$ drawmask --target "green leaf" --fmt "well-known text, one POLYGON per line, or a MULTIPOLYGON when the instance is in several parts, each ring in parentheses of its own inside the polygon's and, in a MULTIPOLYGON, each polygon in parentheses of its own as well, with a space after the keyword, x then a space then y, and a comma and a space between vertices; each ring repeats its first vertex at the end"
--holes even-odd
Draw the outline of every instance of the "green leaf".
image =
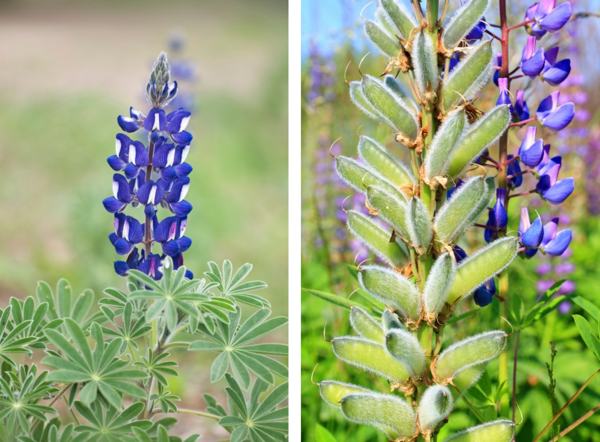
POLYGON ((352 234, 362 241, 365 245, 381 259, 393 266, 399 266, 407 259, 407 252, 404 246, 393 240, 392 232, 385 229, 364 215, 356 211, 350 210, 347 214, 347 221, 348 227, 352 234))
POLYGON ((486 149, 496 142, 507 129, 510 123, 510 113, 508 105, 498 105, 488 112, 474 124, 470 126, 464 135, 453 150, 450 156, 448 174, 454 177, 457 176, 486 149))
POLYGON ((303 288, 302 291, 317 297, 330 303, 344 308, 349 309, 353 306, 357 305, 346 298, 342 296, 318 290, 303 288))
POLYGON ((432 185, 436 177, 441 177, 446 174, 450 155, 463 132, 466 121, 465 113, 463 109, 458 109, 449 113, 445 118, 443 122, 436 132, 430 147, 426 150, 424 165, 425 179, 432 185))
POLYGON ((507 334, 502 331, 489 331, 473 336, 453 344, 441 353, 435 362, 432 370, 436 382, 445 384, 451 381, 458 374, 468 368, 482 364, 498 356, 503 350, 506 344, 507 334))
POLYGON ((490 0, 469 0, 462 4, 444 26, 444 31, 442 35, 442 41, 445 48, 451 50, 455 48, 463 39, 478 23, 489 6, 490 0))
POLYGON ((323 400, 333 406, 340 406, 340 402, 344 397, 354 393, 361 393, 370 392, 370 390, 366 388, 357 385, 335 381, 323 381, 319 383, 320 393, 323 400))
POLYGON ((453 408, 453 398, 451 392, 447 387, 439 385, 432 385, 425 390, 421 397, 418 408, 419 425, 422 430, 431 431, 435 429, 442 421, 448 417, 453 408))
POLYGON ((437 38, 435 42, 432 35, 423 31, 417 33, 412 42, 411 58, 413 67, 414 76, 418 87, 424 98, 427 93, 435 92, 438 85, 438 71, 437 48, 437 38))
POLYGON ((353 337, 339 337, 333 339, 332 343, 334 353, 339 359, 351 365, 384 377, 393 382, 403 382, 408 379, 409 374, 404 365, 391 356, 382 345, 376 343, 363 338, 353 337))
POLYGON ((368 75, 362 78, 362 86, 364 94, 367 99, 371 104, 381 119, 399 133, 407 141, 413 140, 417 137, 418 131, 418 124, 416 118, 410 110, 404 100, 397 95, 394 91, 390 89, 380 80, 368 75))
POLYGON ((367 189, 367 201, 370 207, 377 211, 377 216, 390 224, 404 241, 409 242, 410 238, 406 217, 407 211, 407 205, 405 199, 398 198, 397 193, 390 193, 384 188, 377 186, 369 186, 367 189))
POLYGON ((352 307, 350 314, 350 323, 354 331, 364 338, 377 342, 384 343, 384 335, 380 323, 373 318, 364 310, 358 307, 352 307))
POLYGON ((334 436, 326 429, 322 426, 318 424, 316 424, 315 431, 315 442, 336 442, 336 440, 334 436))
POLYGON ((408 202, 406 222, 412 245, 417 249, 417 253, 422 254, 428 249, 432 239, 433 231, 432 223, 427 209, 420 198, 413 198, 408 202))
POLYGON ((498 239, 468 258, 461 262, 457 269, 456 275, 448 299, 448 303, 453 304, 462 299, 486 281, 504 270, 513 260, 516 256, 518 248, 518 239, 515 237, 507 237, 498 239))
POLYGON ((406 40, 408 39, 413 29, 417 27, 417 23, 413 14, 406 9, 404 5, 395 0, 381 0, 380 3, 390 20, 396 27, 400 37, 406 40))
POLYGON ((382 53, 390 57, 396 57, 400 49, 400 47, 397 40, 378 24, 373 21, 369 20, 365 24, 365 32, 368 37, 382 53))
POLYGON ((380 266, 369 265, 361 267, 359 274, 359 282, 362 288, 374 297, 393 309, 398 311, 404 316, 415 321, 420 317, 420 295, 416 286, 409 280, 396 271, 380 266))
POLYGON ((416 416, 410 405, 403 400, 395 396, 375 393, 357 393, 346 396, 341 402, 341 406, 344 416, 352 422, 374 426, 385 433, 390 439, 398 439, 412 437, 416 429, 416 416))
POLYGON ((444 306, 448 297, 449 291, 455 277, 456 269, 454 260, 449 253, 445 253, 436 259, 431 269, 426 281, 423 293, 423 302, 427 321, 433 323, 444 306))
POLYGON ((508 420, 495 420, 497 421, 488 422, 468 429, 460 433, 458 433, 444 440, 444 442, 509 442, 512 440, 514 431, 514 424, 508 420))
POLYGON ((392 356, 403 364, 407 369, 412 377, 417 378, 425 371, 426 365, 426 359, 425 354, 416 336, 406 330, 396 329, 388 332, 385 337, 385 344, 388 351, 392 356))
POLYGON ((385 147, 373 139, 366 136, 361 136, 359 141, 358 148, 359 155, 364 161, 368 165, 382 177, 390 183, 399 188, 406 185, 414 185, 415 179, 411 171, 401 162, 392 156, 385 147))
POLYGON ((489 80, 492 71, 492 50, 490 42, 484 42, 472 48, 466 57, 462 59, 449 76, 443 83, 442 90, 442 100, 443 111, 447 112, 451 111, 454 106, 464 101, 473 99, 479 91, 489 80))
POLYGON ((576 304, 584 310, 596 321, 600 322, 600 307, 593 303, 587 299, 580 296, 578 296, 572 299, 575 304, 576 304))
POLYGON ((600 341, 597 328, 595 332, 594 329, 589 322, 583 316, 579 315, 572 315, 578 330, 583 340, 586 345, 594 354, 596 358, 600 360, 600 341))

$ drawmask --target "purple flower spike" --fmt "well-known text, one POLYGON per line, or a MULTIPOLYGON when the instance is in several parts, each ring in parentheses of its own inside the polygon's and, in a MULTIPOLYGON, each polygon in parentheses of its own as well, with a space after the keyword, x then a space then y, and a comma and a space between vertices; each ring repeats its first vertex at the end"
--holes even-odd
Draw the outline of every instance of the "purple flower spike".
POLYGON ((521 63, 521 69, 524 74, 530 77, 535 77, 541 73, 545 63, 544 51, 543 48, 536 48, 537 40, 534 36, 529 36, 523 52, 521 63))
POLYGON ((543 139, 535 139, 537 129, 534 125, 527 128, 525 137, 519 149, 519 154, 522 162, 529 167, 535 167, 539 165, 542 159, 544 152, 543 139))
POLYGON ((554 235, 552 239, 543 245, 542 250, 547 254, 554 256, 558 256, 562 255, 569 246, 572 240, 572 234, 571 230, 567 229, 558 232, 554 235))
POLYGON ((574 104, 570 102, 559 105, 560 91, 554 91, 540 103, 536 113, 539 120, 544 126, 556 131, 561 130, 567 126, 572 120, 575 113, 574 104))

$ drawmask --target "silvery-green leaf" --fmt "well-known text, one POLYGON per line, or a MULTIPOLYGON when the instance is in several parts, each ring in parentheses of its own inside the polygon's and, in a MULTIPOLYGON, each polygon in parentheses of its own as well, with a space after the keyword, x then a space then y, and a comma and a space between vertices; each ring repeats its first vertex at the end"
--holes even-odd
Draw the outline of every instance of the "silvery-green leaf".
POLYGON ((465 58, 461 60, 449 76, 444 81, 442 95, 443 110, 447 112, 451 110, 454 106, 464 101, 473 99, 479 90, 489 81, 492 70, 492 50, 490 42, 484 42, 473 48, 465 58))
POLYGON ((342 399, 346 396, 355 393, 363 393, 370 392, 370 390, 360 386, 352 384, 335 381, 323 381, 319 383, 320 393, 323 400, 333 406, 339 406, 342 399))
POLYGON ((489 203, 494 189, 494 178, 486 178, 479 176, 475 176, 470 178, 458 188, 446 202, 442 206, 436 215, 434 222, 434 228, 438 239, 447 245, 456 242, 468 227, 472 225, 489 203))
POLYGON ((369 186, 367 189, 367 201, 370 207, 377 211, 377 216, 389 223, 403 240, 410 241, 410 234, 407 225, 406 215, 407 211, 407 207, 406 200, 398 197, 398 193, 391 194, 385 189, 378 186, 369 186))
POLYGON ((393 266, 399 266, 406 260, 408 253, 406 249, 403 245, 392 239, 392 232, 383 228, 366 216, 356 211, 349 211, 347 223, 348 227, 352 234, 358 238, 372 251, 381 259, 393 266))
POLYGON ((365 23, 365 32, 369 39, 380 49, 382 53, 390 57, 394 57, 397 56, 400 49, 399 42, 391 35, 387 32, 378 24, 370 20, 365 23))
POLYGON ((432 223, 427 209, 419 198, 413 198, 409 201, 406 222, 412 244, 417 248, 420 253, 424 252, 428 248, 430 243, 431 243, 433 231, 432 223))
POLYGON ((501 331, 489 331, 468 338, 451 345, 439 355, 432 369, 435 379, 439 382, 447 383, 465 369, 485 363, 498 356, 503 350, 505 346, 507 336, 505 332, 501 331))
POLYGON ((486 364, 476 365, 463 370, 453 379, 453 384, 461 393, 464 392, 477 383, 481 377, 485 369, 486 364))
POLYGON ((504 237, 496 240, 461 262, 457 269, 456 275, 448 297, 448 303, 452 304, 466 296, 486 281, 504 270, 512 261, 516 257, 518 249, 518 239, 515 237, 504 237))
POLYGON ((410 35, 411 31, 418 25, 413 14, 401 3, 395 0, 380 0, 380 4, 389 17, 390 21, 394 23, 398 31, 400 37, 406 40, 410 35))
POLYGON ((375 185, 382 187, 387 191, 398 196, 401 196, 399 191, 390 183, 379 175, 378 173, 368 166, 362 164, 354 159, 340 155, 335 158, 335 164, 336 170, 341 179, 358 192, 365 193, 368 186, 375 185))
POLYGON ((449 113, 444 121, 438 129, 429 148, 427 149, 425 157, 424 166, 425 177, 427 181, 431 182, 434 177, 444 176, 447 170, 450 154, 463 132, 466 120, 465 113, 463 109, 459 109, 449 113))
POLYGON ((387 306, 399 311, 404 317, 414 320, 419 319, 420 309, 420 295, 417 287, 409 280, 396 271, 380 266, 371 265, 367 266, 362 266, 358 274, 358 279, 362 288, 387 306))
POLYGON ((460 42, 478 23, 483 16, 489 5, 490 0, 470 0, 463 3, 463 4, 448 21, 445 25, 442 37, 443 46, 447 49, 454 49, 460 42))
POLYGON ((416 138, 418 130, 418 124, 416 118, 402 98, 397 95, 394 91, 390 89, 380 80, 374 77, 367 75, 362 80, 362 86, 364 95, 372 105, 383 120, 395 130, 411 140, 416 138))
POLYGON ((510 123, 510 113, 508 105, 499 105, 487 113, 474 124, 468 128, 464 135, 453 150, 450 157, 448 170, 449 176, 456 176, 459 174, 487 148, 497 141, 506 130, 510 123))
POLYGON ((405 329, 404 325, 400 320, 397 314, 387 309, 385 309, 382 315, 382 324, 384 332, 388 332, 395 329, 405 329))
POLYGON ((412 377, 418 377, 423 373, 426 367, 426 359, 424 351, 421 347, 418 339, 413 334, 406 330, 396 329, 388 332, 385 336, 386 347, 389 353, 406 367, 412 377))
POLYGON ((391 183, 398 187, 406 185, 411 185, 415 183, 415 179, 411 171, 400 161, 392 156, 386 148, 373 139, 366 136, 361 136, 358 145, 358 151, 361 158, 381 176, 391 183))
POLYGON ((349 92, 351 100, 358 108, 368 116, 373 119, 379 120, 379 116, 376 111, 372 104, 368 101, 364 95, 362 88, 362 83, 359 81, 352 81, 349 85, 349 92))
POLYGON ((513 439, 514 429, 513 421, 501 419, 472 427, 462 432, 456 434, 444 440, 444 442, 509 442, 513 439))
POLYGON ((438 385, 432 385, 425 390, 419 402, 418 413, 420 428, 427 432, 435 429, 438 424, 448 417, 453 408, 453 398, 451 392, 446 386, 438 385))
POLYGON ((417 33, 413 41, 412 46, 411 57, 415 79, 420 92, 424 94, 429 91, 436 91, 438 82, 437 53, 437 46, 432 39, 431 35, 423 31, 417 33))
POLYGON ((365 311, 359 307, 353 306, 350 313, 350 323, 354 331, 364 338, 377 342, 384 343, 384 334, 380 323, 365 311))
POLYGON ((433 321, 442 309, 446 302, 451 285, 455 276, 456 268, 454 260, 449 253, 445 253, 436 259, 427 277, 423 294, 423 302, 428 321, 433 321))
POLYGON ((413 436, 416 430, 416 417, 414 412, 410 405, 403 400, 395 396, 376 393, 356 393, 345 397, 341 403, 342 411, 346 418, 353 422, 373 426, 386 433, 389 438, 394 440, 413 436))
POLYGON ((404 365, 392 357, 382 345, 359 337, 338 337, 333 339, 332 343, 334 353, 338 359, 344 362, 367 371, 384 377, 392 382, 400 383, 405 381, 409 378, 409 374, 404 365))

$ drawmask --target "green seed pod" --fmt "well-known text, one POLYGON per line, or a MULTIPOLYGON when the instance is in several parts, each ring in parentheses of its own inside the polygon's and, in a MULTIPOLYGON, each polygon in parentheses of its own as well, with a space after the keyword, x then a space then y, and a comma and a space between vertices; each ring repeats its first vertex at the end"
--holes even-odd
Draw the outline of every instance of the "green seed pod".
POLYGON ((414 321, 419 318, 420 310, 420 298, 418 289, 412 282, 397 272, 382 266, 369 265, 361 267, 358 276, 359 283, 363 289, 374 297, 393 309, 399 311, 401 315, 414 321))
POLYGON ((432 371, 435 380, 440 383, 448 383, 456 376, 463 371, 471 367, 485 363, 498 356, 503 350, 505 346, 507 336, 505 332, 501 331, 491 331, 476 335, 456 343, 449 347, 441 353, 435 362, 432 371))
POLYGON ((458 266, 455 278, 448 297, 448 303, 453 304, 468 295, 474 290, 486 281, 504 270, 512 261, 516 257, 518 249, 518 239, 515 237, 507 237, 498 239, 465 260, 458 266))
POLYGON ((382 326, 385 333, 386 333, 392 330, 399 329, 406 329, 402 323, 396 313, 386 309, 382 315, 382 326))
POLYGON ((358 150, 360 157, 380 175, 388 181, 397 187, 408 185, 414 185, 415 179, 411 171, 401 162, 392 156, 386 148, 373 139, 366 136, 361 136, 358 145, 358 150))
POLYGON ((474 366, 465 369, 458 374, 456 376, 453 380, 453 384, 461 393, 464 392, 479 381, 485 369, 486 363, 474 366))
POLYGON ((412 30, 418 26, 414 15, 405 8, 404 5, 394 0, 380 0, 380 4, 386 13, 390 20, 390 21, 394 23, 398 31, 400 37, 405 40, 408 39, 412 30))
POLYGON ((335 160, 336 170, 341 179, 358 192, 365 193, 368 186, 374 185, 378 186, 395 195, 402 198, 401 194, 394 186, 372 169, 351 158, 339 155, 335 160))
POLYGON ((433 322, 445 304, 456 272, 456 268, 454 260, 449 253, 445 253, 437 258, 432 267, 426 281, 423 294, 423 303, 428 322, 433 322))
POLYGON ((406 222, 411 241, 419 254, 425 253, 431 242, 433 233, 433 228, 429 214, 421 199, 417 198, 412 198, 408 204, 408 215, 406 218, 406 222))
POLYGON ((350 323, 354 331, 366 339, 381 343, 384 343, 384 334, 380 323, 373 318, 365 311, 359 307, 353 306, 350 313, 350 323))
POLYGON ((382 53, 390 57, 395 57, 400 50, 399 43, 387 32, 378 24, 370 20, 365 23, 365 32, 369 39, 380 49, 382 53))
POLYGON ((437 50, 431 35, 421 30, 414 38, 412 46, 411 57, 415 79, 418 87, 424 98, 426 93, 437 89, 438 83, 437 50))
POLYGON ((416 117, 409 109, 408 105, 394 91, 390 89, 380 80, 368 75, 362 79, 363 93, 367 99, 376 110, 381 119, 395 130, 408 139, 413 140, 417 137, 418 125, 416 117))
POLYGON ((364 113, 369 117, 376 120, 380 120, 377 112, 370 102, 365 98, 362 88, 362 83, 359 81, 352 81, 349 85, 349 94, 352 102, 364 113))
POLYGON ((411 376, 415 378, 420 376, 426 370, 426 359, 425 354, 417 338, 411 333, 405 330, 398 329, 388 332, 385 336, 385 342, 388 352, 405 366, 411 376))
POLYGON ((392 23, 384 9, 381 7, 377 7, 374 14, 376 23, 380 25, 380 27, 386 31, 391 37, 398 41, 397 35, 397 31, 396 26, 392 23))
POLYGON ((446 386, 436 385, 432 385, 425 390, 420 400, 418 410, 419 424, 422 432, 430 432, 434 430, 438 424, 448 417, 453 408, 453 398, 451 392, 446 386))
POLYGON ((442 99, 443 111, 448 112, 456 105, 461 103, 465 100, 471 100, 488 81, 492 71, 492 50, 490 42, 484 42, 476 46, 472 50, 457 66, 443 83, 442 99))
POLYGON ((451 198, 444 203, 436 215, 434 222, 434 228, 438 239, 445 244, 453 244, 459 239, 466 229, 472 225, 489 203, 494 190, 494 179, 476 176, 470 178, 463 184, 452 194, 451 198))
POLYGON ((367 246, 372 251, 381 259, 393 266, 399 266, 406 260, 408 253, 404 245, 392 239, 392 232, 384 229, 366 216, 354 211, 349 211, 347 223, 349 230, 367 246))
POLYGON ((444 31, 442 37, 442 41, 445 48, 451 50, 455 48, 461 41, 477 24, 483 16, 489 6, 490 0, 471 0, 464 3, 447 22, 444 27, 444 31))
MULTIPOLYGON (((385 85, 391 90, 395 92, 398 96, 405 100, 411 100, 411 94, 405 85, 397 80, 394 76, 390 75, 386 75, 383 80, 385 85)), ((410 101, 413 106, 415 106, 414 102, 410 101)))
POLYGON ((367 393, 371 391, 361 386, 352 384, 334 381, 323 381, 318 384, 319 385, 321 397, 329 404, 335 406, 340 406, 340 402, 344 397, 354 393, 367 393))
POLYGON ((446 175, 450 155, 462 134, 465 126, 466 118, 464 110, 460 109, 449 113, 444 121, 437 131, 430 146, 426 152, 424 166, 425 177, 426 181, 431 183, 435 177, 440 177, 446 175))
POLYGON ((501 105, 496 107, 487 113, 468 129, 465 134, 451 153, 449 164, 448 172, 450 176, 457 176, 475 159, 480 156, 482 152, 498 140, 502 134, 506 131, 510 123, 510 111, 508 105, 501 105))
POLYGON ((341 402, 342 411, 345 417, 351 421, 356 423, 370 425, 375 427, 386 433, 389 438, 395 440, 407 438, 413 436, 416 430, 416 417, 414 412, 410 405, 403 400, 395 396, 376 393, 356 393, 345 397, 341 402))
POLYGON ((333 339, 332 343, 334 353, 338 359, 348 364, 362 369, 369 372, 382 376, 392 382, 399 383, 405 382, 409 378, 409 374, 404 365, 391 356, 383 346, 363 338, 355 337, 339 337, 333 339))
POLYGON ((456 434, 444 440, 444 442, 508 442, 512 441, 514 432, 514 425, 512 421, 503 419, 485 423, 472 427, 462 432, 456 434))
POLYGON ((367 201, 370 207, 377 210, 379 217, 390 224, 403 240, 410 241, 410 234, 408 230, 406 217, 407 207, 406 200, 402 200, 395 194, 391 194, 384 189, 378 186, 369 186, 367 190, 367 201))

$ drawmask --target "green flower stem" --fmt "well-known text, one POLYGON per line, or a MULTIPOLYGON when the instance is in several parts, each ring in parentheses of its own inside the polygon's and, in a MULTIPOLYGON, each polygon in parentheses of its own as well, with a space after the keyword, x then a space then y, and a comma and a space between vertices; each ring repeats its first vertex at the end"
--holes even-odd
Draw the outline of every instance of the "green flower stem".
POLYGON ((437 35, 437 23, 439 8, 439 0, 427 0, 427 18, 430 32, 435 30, 437 35))
POLYGON ((573 430, 598 411, 600 410, 600 404, 598 404, 583 415, 566 428, 558 435, 553 438, 550 442, 556 442, 558 441, 567 434, 573 430))
POLYGON ((177 408, 177 409, 176 413, 183 414, 189 414, 204 417, 211 419, 218 420, 222 419, 221 418, 220 416, 210 413, 197 410, 182 408, 177 408))

